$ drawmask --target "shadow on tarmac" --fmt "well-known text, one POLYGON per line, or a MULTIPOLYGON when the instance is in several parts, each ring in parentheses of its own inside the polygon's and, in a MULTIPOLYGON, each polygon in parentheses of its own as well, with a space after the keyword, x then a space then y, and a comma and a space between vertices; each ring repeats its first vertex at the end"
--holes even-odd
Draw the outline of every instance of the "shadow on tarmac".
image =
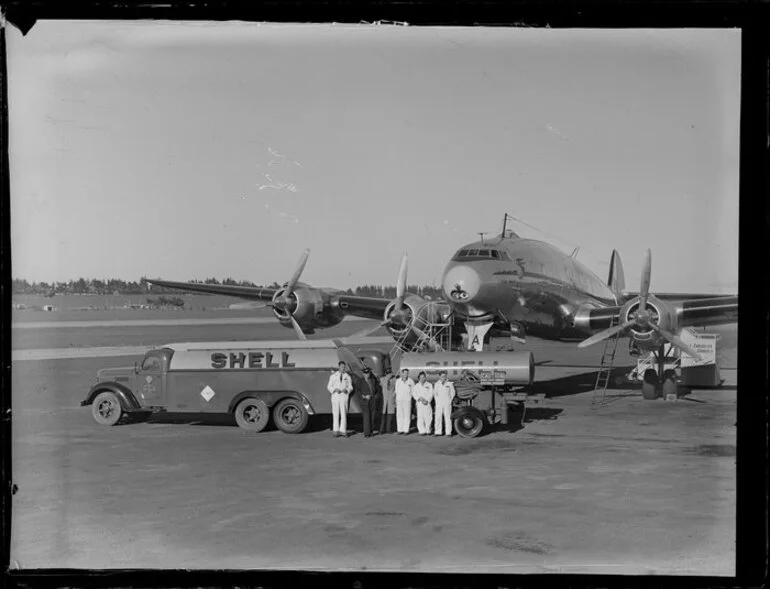
POLYGON ((528 423, 544 420, 556 420, 563 410, 559 408, 529 407, 526 412, 518 411, 511 411, 509 414, 508 424, 504 424, 500 423, 487 425, 480 437, 483 437, 489 434, 501 432, 511 433, 515 433, 524 429, 528 423))
MULTIPOLYGON (((535 381, 529 388, 530 394, 543 394, 549 399, 589 392, 594 390, 599 370, 592 371, 545 381, 535 381)), ((622 367, 615 367, 611 370, 609 383, 610 388, 617 386, 629 389, 640 388, 635 383, 626 381, 626 375, 632 370, 634 366, 624 366, 622 367)))

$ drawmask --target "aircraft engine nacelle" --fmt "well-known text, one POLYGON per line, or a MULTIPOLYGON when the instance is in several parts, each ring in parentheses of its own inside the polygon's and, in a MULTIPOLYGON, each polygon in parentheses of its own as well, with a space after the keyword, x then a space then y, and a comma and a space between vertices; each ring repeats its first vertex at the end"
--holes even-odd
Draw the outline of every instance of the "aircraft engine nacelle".
MULTIPOLYGON (((446 322, 451 312, 451 307, 446 304, 426 300, 417 295, 407 294, 404 298, 402 311, 400 317, 394 316, 396 301, 391 302, 384 311, 384 321, 388 322, 386 327, 390 334, 396 339, 404 336, 407 331, 411 329, 410 325, 422 330, 428 324, 446 322)), ((413 333, 414 338, 418 338, 417 334, 413 333)))
MULTIPOLYGON (((650 314, 650 321, 662 329, 672 332, 677 332, 677 323, 675 311, 667 304, 651 294, 646 302, 647 309, 650 314)), ((648 350, 654 350, 667 341, 650 327, 634 324, 629 329, 629 335, 637 344, 641 348, 648 350)), ((639 310, 640 302, 638 297, 628 302, 621 311, 619 321, 621 323, 633 320, 635 313, 639 310)))
POLYGON ((418 295, 408 294, 404 298, 402 312, 402 317, 396 322, 394 315, 396 305, 396 300, 392 301, 386 308, 383 315, 383 321, 387 323, 386 328, 394 338, 402 336, 407 329, 409 324, 414 318, 418 316, 419 310, 425 305, 426 301, 418 295))
POLYGON ((340 323, 345 316, 341 309, 331 306, 331 297, 324 291, 299 283, 288 298, 288 302, 284 299, 286 288, 278 289, 273 298, 273 314, 282 326, 292 329, 291 316, 297 322, 305 333, 313 333, 315 329, 331 327, 340 323))

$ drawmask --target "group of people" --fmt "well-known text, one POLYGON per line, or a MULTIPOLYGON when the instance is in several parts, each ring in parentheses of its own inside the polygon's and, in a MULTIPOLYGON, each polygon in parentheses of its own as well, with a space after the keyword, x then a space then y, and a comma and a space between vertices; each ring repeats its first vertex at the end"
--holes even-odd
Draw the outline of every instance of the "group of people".
MULTIPOLYGON (((364 376, 364 386, 360 398, 363 420, 364 437, 370 437, 376 434, 393 433, 393 417, 396 416, 396 430, 399 435, 409 435, 414 406, 416 410, 417 431, 419 435, 452 436, 452 403, 456 393, 454 386, 447 378, 447 371, 439 371, 439 379, 434 385, 427 381, 427 374, 420 371, 416 384, 410 376, 408 369, 402 369, 398 377, 389 371, 379 380, 366 365, 363 370, 364 376), (374 431, 376 415, 380 416, 378 431, 374 431), (432 430, 435 414, 435 426, 432 430)), ((331 375, 327 387, 331 395, 333 419, 333 431, 335 436, 347 436, 347 411, 349 395, 354 391, 353 381, 344 362, 340 362, 337 370, 331 375)))

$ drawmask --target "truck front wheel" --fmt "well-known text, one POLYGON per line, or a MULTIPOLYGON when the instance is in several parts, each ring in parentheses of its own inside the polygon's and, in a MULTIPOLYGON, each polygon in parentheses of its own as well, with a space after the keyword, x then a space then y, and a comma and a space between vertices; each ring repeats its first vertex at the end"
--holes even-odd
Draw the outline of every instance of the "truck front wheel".
POLYGON ((263 431, 267 425, 269 420, 269 410, 266 403, 263 400, 249 397, 239 402, 234 411, 235 419, 238 426, 251 432, 257 433, 263 431))
POLYGON ((307 425, 309 419, 309 415, 303 404, 299 400, 288 398, 281 401, 275 406, 273 414, 275 424, 279 429, 285 433, 299 433, 303 431, 307 425))
POLYGON ((92 414, 96 422, 101 425, 112 426, 117 424, 120 420, 123 414, 123 410, 116 394, 110 391, 103 391, 94 398, 92 405, 92 414))

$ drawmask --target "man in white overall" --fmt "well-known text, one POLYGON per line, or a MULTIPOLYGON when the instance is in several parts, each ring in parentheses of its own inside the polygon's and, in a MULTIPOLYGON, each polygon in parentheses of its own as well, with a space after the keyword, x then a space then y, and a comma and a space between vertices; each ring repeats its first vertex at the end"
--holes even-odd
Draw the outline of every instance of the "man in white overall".
POLYGON ((411 416, 412 392, 415 383, 409 376, 409 371, 405 368, 395 383, 397 430, 398 434, 405 435, 409 433, 411 416))
POLYGON ((442 419, 446 430, 446 436, 452 436, 452 423, 451 419, 452 403, 456 393, 453 383, 447 380, 447 372, 443 370, 439 372, 439 381, 435 383, 434 388, 435 410, 435 436, 442 435, 442 419))
POLYGON ((333 418, 333 430, 335 437, 343 436, 347 438, 347 423, 346 419, 349 395, 353 390, 351 377, 346 372, 346 366, 345 362, 339 362, 337 371, 332 374, 329 380, 327 388, 331 395, 331 399, 333 418))
POLYGON ((433 414, 431 403, 434 395, 431 383, 427 382, 427 376, 425 372, 420 372, 418 378, 418 382, 413 389, 413 396, 416 402, 417 414, 417 424, 419 435, 429 435, 430 431, 433 414))

